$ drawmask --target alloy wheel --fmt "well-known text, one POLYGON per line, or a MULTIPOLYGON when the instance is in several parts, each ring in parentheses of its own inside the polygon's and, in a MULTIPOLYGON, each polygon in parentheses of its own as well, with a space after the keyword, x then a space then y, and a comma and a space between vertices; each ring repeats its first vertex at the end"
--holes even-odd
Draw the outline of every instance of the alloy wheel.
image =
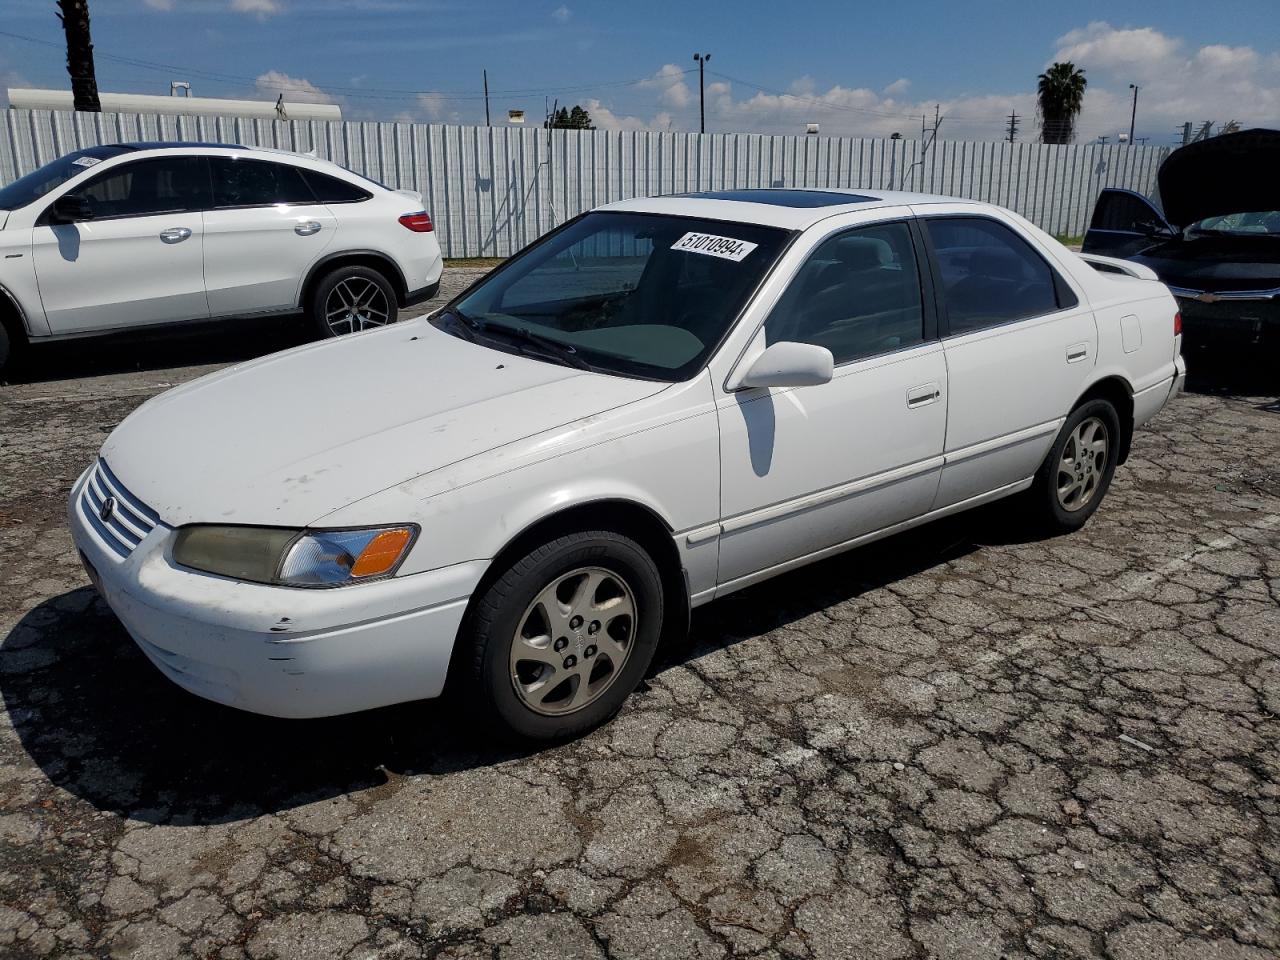
POLYGON ((388 324, 390 317, 390 307, 386 293, 378 283, 363 276, 352 276, 339 281, 330 292, 325 302, 325 322, 333 334, 337 336, 388 324))
POLYGON ((1063 509, 1074 513, 1086 506, 1096 494, 1101 484, 1106 467, 1109 447, 1109 437, 1106 425, 1097 417, 1087 417, 1071 432, 1064 447, 1057 471, 1056 486, 1058 502, 1063 509))
POLYGON ((614 571, 598 567, 581 567, 559 576, 539 592, 520 619, 511 644, 510 671, 514 687, 522 702, 537 714, 557 716, 578 711, 602 695, 620 676, 632 651, 637 625, 637 612, 634 593, 624 578, 614 571))

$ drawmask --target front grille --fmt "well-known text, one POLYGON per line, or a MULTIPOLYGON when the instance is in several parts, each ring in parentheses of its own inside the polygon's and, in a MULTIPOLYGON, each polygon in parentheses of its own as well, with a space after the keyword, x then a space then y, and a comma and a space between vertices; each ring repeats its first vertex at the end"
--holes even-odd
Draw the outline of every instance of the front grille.
POLYGON ((158 515, 129 492, 112 473, 104 460, 99 459, 84 486, 79 505, 82 515, 104 544, 123 559, 128 557, 159 521, 158 515), (112 500, 111 509, 103 511, 108 499, 112 500))

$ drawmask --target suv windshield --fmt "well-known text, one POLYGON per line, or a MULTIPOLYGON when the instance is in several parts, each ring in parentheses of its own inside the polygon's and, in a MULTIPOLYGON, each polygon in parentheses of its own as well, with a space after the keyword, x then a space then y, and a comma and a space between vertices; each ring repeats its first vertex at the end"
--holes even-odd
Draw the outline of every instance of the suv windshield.
POLYGON ((784 230, 751 224, 652 214, 600 212, 578 218, 506 263, 434 320, 441 328, 497 346, 610 373, 675 382, 693 376, 729 329, 747 299, 784 248, 790 234, 784 230), (466 326, 448 322, 457 318, 466 326))
POLYGON ((117 145, 105 145, 86 148, 61 157, 16 180, 0 189, 0 210, 16 210, 36 200, 102 161, 129 151, 129 147, 117 145))
POLYGON ((1191 225, 1186 232, 1192 235, 1200 234, 1234 236, 1256 236, 1261 235, 1280 236, 1280 211, 1263 211, 1238 213, 1207 218, 1191 225))

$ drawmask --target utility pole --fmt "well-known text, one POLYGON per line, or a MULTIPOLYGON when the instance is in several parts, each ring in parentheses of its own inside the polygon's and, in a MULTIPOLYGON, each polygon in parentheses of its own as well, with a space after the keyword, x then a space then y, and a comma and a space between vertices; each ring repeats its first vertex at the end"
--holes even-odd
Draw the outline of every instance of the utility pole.
POLYGON ((700 107, 700 133, 705 133, 705 90, 704 79, 705 63, 709 61, 711 57, 710 53, 704 54, 694 53, 694 59, 699 65, 700 107))
POLYGON ((59 10, 56 14, 62 23, 66 38, 67 56, 66 66, 71 80, 75 111, 102 112, 97 88, 89 19, 88 0, 56 0, 59 10))
POLYGON ((1010 143, 1015 142, 1017 132, 1019 124, 1019 118, 1014 109, 1009 116, 1008 139, 1010 143))
POLYGON ((1131 117, 1131 122, 1129 134, 1129 142, 1131 146, 1134 141, 1134 135, 1136 116, 1136 106, 1140 87, 1130 82, 1129 86, 1133 91, 1133 97, 1131 117))
POLYGON ((490 108, 489 95, 487 81, 487 69, 483 69, 483 78, 486 118, 486 126, 490 126, 490 108))

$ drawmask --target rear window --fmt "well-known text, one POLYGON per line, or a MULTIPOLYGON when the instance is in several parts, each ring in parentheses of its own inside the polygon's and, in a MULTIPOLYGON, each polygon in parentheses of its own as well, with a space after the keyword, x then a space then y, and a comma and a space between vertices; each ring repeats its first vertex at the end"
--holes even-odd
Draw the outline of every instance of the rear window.
POLYGON ((318 200, 323 203, 344 203, 359 202, 370 199, 373 195, 368 191, 347 181, 311 170, 304 170, 303 175, 318 200))

